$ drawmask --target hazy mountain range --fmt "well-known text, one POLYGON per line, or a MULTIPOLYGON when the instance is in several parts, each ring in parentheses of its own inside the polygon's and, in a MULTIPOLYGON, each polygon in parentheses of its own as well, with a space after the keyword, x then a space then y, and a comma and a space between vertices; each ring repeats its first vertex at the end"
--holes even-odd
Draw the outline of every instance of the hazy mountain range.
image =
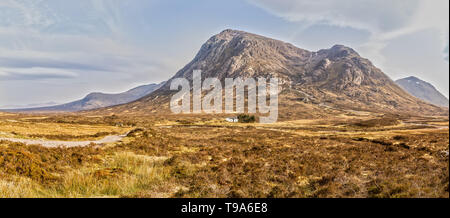
POLYGON ((449 99, 447 98, 434 87, 433 85, 418 78, 413 76, 409 77, 397 80, 396 81, 397 84, 409 93, 414 96, 432 104, 445 107, 449 107, 449 99))
POLYGON ((411 77, 395 82, 372 64, 369 60, 362 57, 353 49, 342 45, 336 45, 331 48, 317 51, 310 51, 296 47, 291 44, 246 32, 234 30, 224 30, 204 43, 193 60, 175 74, 171 79, 164 83, 140 86, 123 93, 115 94, 92 93, 80 100, 60 105, 45 107, 9 110, 3 111, 16 112, 69 112, 87 110, 95 110, 88 113, 122 113, 133 114, 166 113, 170 112, 169 105, 170 98, 176 92, 169 89, 171 80, 182 77, 192 81, 192 70, 203 70, 202 78, 215 77, 223 82, 225 78, 240 78, 278 77, 282 89, 279 99, 279 110, 282 116, 311 117, 320 117, 329 116, 338 111, 369 111, 440 115, 448 114, 448 109, 436 106, 448 106, 448 101, 431 85, 416 78, 411 77))
POLYGON ((18 104, 8 105, 1 105, 0 108, 7 109, 11 109, 28 108, 45 107, 53 106, 61 104, 61 103, 56 102, 52 101, 49 102, 39 103, 26 104, 22 105, 18 104))
POLYGON ((53 106, 42 107, 2 110, 9 112, 71 112, 85 110, 89 110, 99 108, 127 103, 138 99, 151 93, 162 86, 164 83, 154 84, 144 85, 134 88, 122 93, 114 94, 107 94, 98 92, 90 93, 83 99, 64 104, 53 106))

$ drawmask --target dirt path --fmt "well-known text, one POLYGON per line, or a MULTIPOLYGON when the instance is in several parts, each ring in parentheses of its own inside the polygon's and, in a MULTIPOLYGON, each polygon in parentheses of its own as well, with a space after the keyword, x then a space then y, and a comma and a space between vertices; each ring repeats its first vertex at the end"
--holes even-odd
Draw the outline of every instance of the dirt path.
POLYGON ((123 139, 128 134, 123 134, 125 135, 115 135, 107 136, 104 138, 100 140, 88 141, 54 141, 38 139, 37 140, 31 139, 6 138, 1 138, 0 136, 0 141, 3 140, 14 142, 25 143, 23 144, 30 145, 41 145, 45 147, 81 147, 90 145, 91 143, 95 144, 99 144, 112 143, 117 142, 123 139))

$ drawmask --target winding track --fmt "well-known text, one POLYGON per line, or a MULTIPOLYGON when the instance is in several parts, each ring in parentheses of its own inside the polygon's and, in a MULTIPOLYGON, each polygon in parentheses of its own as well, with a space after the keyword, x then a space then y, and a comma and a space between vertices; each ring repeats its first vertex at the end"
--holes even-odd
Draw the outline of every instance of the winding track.
MULTIPOLYGON (((121 135, 113 135, 107 136, 102 139, 98 140, 84 141, 57 141, 38 139, 28 139, 8 138, 4 138, 0 137, 0 141, 4 140, 14 142, 23 143, 27 145, 41 145, 45 147, 82 147, 87 146, 91 144, 97 144, 114 143, 122 140, 123 138, 127 136, 129 132, 128 133, 121 135)), ((447 129, 450 127, 446 126, 441 126, 426 124, 409 123, 411 126, 416 125, 424 125, 433 127, 437 129, 447 129)), ((170 128, 173 126, 160 126, 160 128, 170 128)), ((276 129, 272 129, 270 130, 274 130, 276 129)))
POLYGON ((86 141, 56 141, 37 139, 38 140, 29 139, 7 138, 1 138, 0 136, 0 141, 3 140, 14 142, 23 143, 27 145, 41 145, 45 147, 82 147, 87 146, 91 144, 99 144, 112 143, 117 142, 123 139, 128 134, 123 134, 125 135, 113 135, 107 136, 102 139, 98 140, 86 141))

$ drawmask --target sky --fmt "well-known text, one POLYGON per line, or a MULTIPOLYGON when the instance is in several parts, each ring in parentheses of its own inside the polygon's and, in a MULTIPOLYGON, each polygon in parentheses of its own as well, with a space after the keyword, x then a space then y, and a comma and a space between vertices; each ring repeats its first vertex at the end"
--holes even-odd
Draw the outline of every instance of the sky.
POLYGON ((143 84, 156 83, 169 79, 195 56, 203 43, 213 35, 230 28, 254 33, 285 41, 313 52, 339 43, 354 48, 360 55, 370 60, 394 80, 409 76, 416 76, 435 85, 445 96, 449 97, 449 0, 254 0, 95 0, 62 1, 58 0, 0 0, 0 108, 10 108, 47 105, 68 102, 82 98, 90 92, 119 93, 143 84))

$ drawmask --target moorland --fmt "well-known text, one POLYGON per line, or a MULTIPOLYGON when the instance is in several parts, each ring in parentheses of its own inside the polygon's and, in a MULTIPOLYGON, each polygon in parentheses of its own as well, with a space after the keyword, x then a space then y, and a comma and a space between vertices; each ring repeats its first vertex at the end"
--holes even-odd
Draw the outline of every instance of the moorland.
POLYGON ((211 115, 181 116, 148 116, 130 117, 117 115, 99 116, 86 116, 74 114, 27 115, 0 113, 0 151, 0 197, 278 197, 373 197, 377 198, 416 197, 449 197, 449 179, 448 156, 449 146, 448 117, 418 117, 371 113, 349 113, 330 119, 312 119, 282 120, 273 124, 245 123, 228 123, 221 117, 211 115), (9 138, 69 141, 95 140, 110 135, 127 134, 118 142, 72 147, 47 147, 39 145, 30 145, 4 140, 9 138))

